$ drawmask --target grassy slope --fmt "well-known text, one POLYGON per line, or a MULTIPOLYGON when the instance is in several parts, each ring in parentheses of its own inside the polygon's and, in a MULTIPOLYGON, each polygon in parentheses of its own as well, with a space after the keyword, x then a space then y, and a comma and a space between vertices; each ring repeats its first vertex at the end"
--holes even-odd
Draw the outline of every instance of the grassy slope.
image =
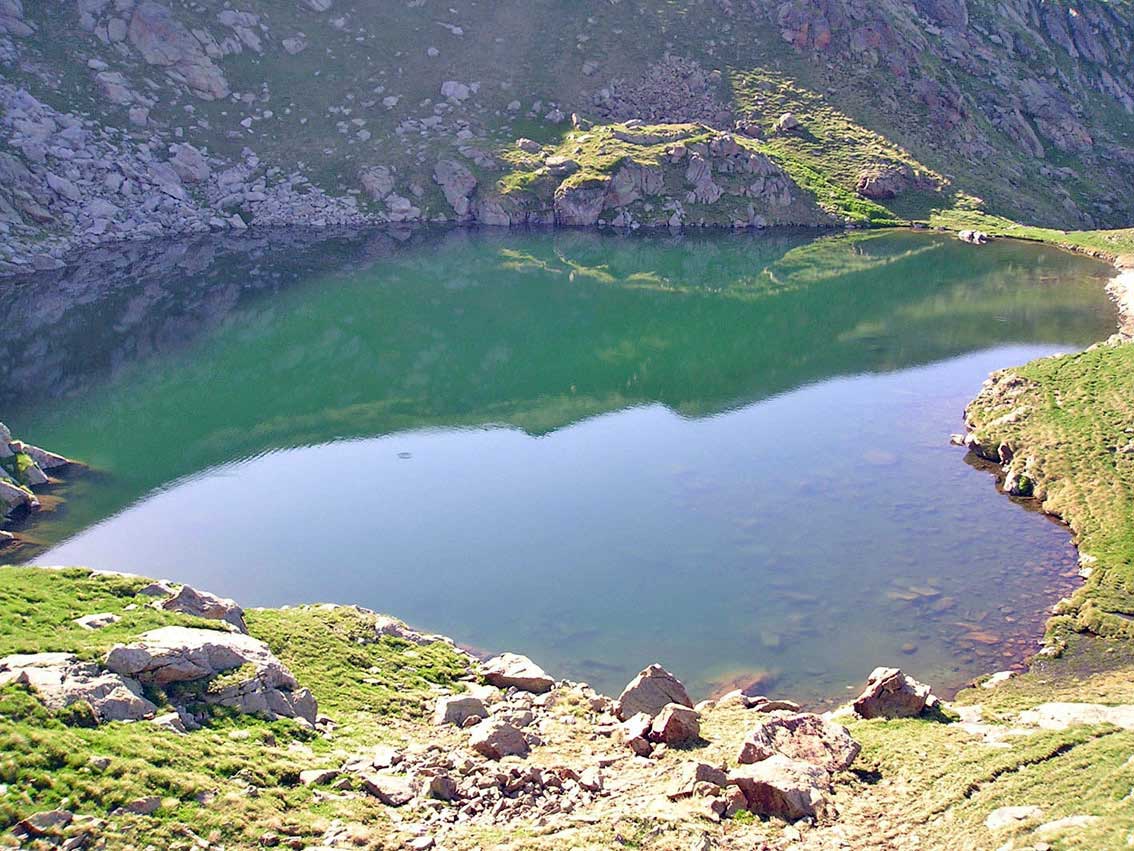
MULTIPOLYGON (((323 764, 339 765, 341 753, 400 738, 402 720, 422 717, 423 699, 434 685, 449 684, 465 670, 460 657, 443 643, 420 648, 389 638, 365 645, 358 643, 373 617, 350 609, 299 608, 247 613, 251 633, 266 641, 304 684, 309 683, 321 707, 340 724, 333 744, 288 722, 219 715, 211 725, 188 736, 178 736, 144 724, 110 724, 95 728, 81 726, 81 713, 50 713, 21 687, 0 688, 0 841, 6 828, 29 813, 58 806, 105 817, 118 806, 144 796, 159 795, 167 803, 155 818, 131 816, 111 818, 107 838, 111 847, 122 847, 125 840, 157 843, 159 847, 189 846, 186 830, 235 848, 255 847, 268 830, 315 844, 331 819, 383 821, 382 809, 354 801, 321 801, 314 790, 298 785, 299 770, 323 764), (110 766, 101 772, 87 765, 92 756, 110 756, 110 766), (261 792, 246 794, 250 785, 261 792)), ((89 577, 89 572, 5 568, 0 571, 0 656, 21 652, 67 650, 89 659, 100 659, 111 646, 161 624, 186 623, 209 628, 216 623, 151 609, 135 592, 146 582, 135 578, 89 577), (96 612, 116 612, 123 620, 96 632, 72 624, 73 617, 96 612)))
MULTIPOLYGON (((128 128, 126 108, 105 105, 94 94, 86 59, 100 57, 145 92, 154 80, 164 87, 151 112, 159 127, 184 129, 184 139, 234 158, 247 145, 288 173, 296 163, 318 184, 333 192, 357 192, 361 167, 383 163, 394 168, 400 193, 416 184, 427 212, 449 212, 430 177, 437 158, 456 154, 455 121, 466 120, 476 136, 468 143, 504 158, 501 173, 480 174, 483 186, 524 183, 530 164, 509 160, 517 136, 557 144, 567 128, 544 120, 549 102, 588 115, 593 93, 616 78, 634 79, 667 51, 720 71, 719 101, 768 130, 781 112, 792 111, 803 120, 804 133, 770 139, 761 145, 823 206, 861 222, 924 220, 935 209, 967 209, 977 205, 1022 221, 1058 221, 1063 213, 1052 201, 1053 186, 1083 204, 1106 193, 1091 169, 1072 169, 1074 177, 1043 177, 1049 165, 1075 165, 1074 158, 1049 150, 1047 160, 1032 159, 994 128, 980 124, 997 153, 982 162, 958 152, 956 142, 929 121, 923 106, 876 69, 860 62, 838 67, 823 56, 795 52, 761 13, 724 14, 716 0, 658 4, 643 0, 582 4, 561 0, 507 0, 489 5, 460 0, 426 0, 391 9, 381 0, 338 0, 330 13, 317 14, 304 4, 247 0, 241 8, 261 15, 263 54, 246 50, 218 61, 235 94, 231 100, 204 102, 165 87, 157 70, 140 64, 133 53, 107 49, 78 27, 74 9, 51 4, 24 4, 39 32, 23 42, 31 56, 10 78, 61 108, 105 115, 108 123, 128 128), (859 170, 878 162, 907 164, 922 174, 950 179, 943 192, 913 192, 878 206, 853 193, 859 170), (443 80, 479 81, 481 90, 466 103, 445 105, 446 132, 422 133, 415 127, 396 134, 397 125, 434 114, 443 80), (302 53, 288 56, 279 42, 301 33, 309 45, 302 53), (515 99, 523 104, 515 113, 506 108, 515 99), (390 108, 382 104, 391 95, 399 100, 390 108), (460 36, 441 25, 460 25, 460 36)), ((1094 95, 1079 105, 1086 116, 1119 142, 1130 136, 1134 119, 1094 95)), ((1010 35, 1018 25, 990 2, 968 3, 975 26, 1010 35)), ((209 27, 216 37, 231 36, 208 6, 170 2, 188 27, 209 27)), ((966 75, 960 64, 952 68, 966 94, 978 102, 994 79, 966 75)), ((920 29, 920 24, 906 14, 897 24, 920 29)), ((1048 73, 1047 61, 1040 58, 1034 73, 1048 73)))

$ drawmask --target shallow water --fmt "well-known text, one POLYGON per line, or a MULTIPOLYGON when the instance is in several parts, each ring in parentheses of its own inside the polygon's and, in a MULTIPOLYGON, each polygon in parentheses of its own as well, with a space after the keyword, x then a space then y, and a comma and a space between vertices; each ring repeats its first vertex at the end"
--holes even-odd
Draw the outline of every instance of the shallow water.
POLYGON ((765 690, 819 700, 836 699, 878 664, 894 664, 945 689, 1019 659, 1040 635, 1045 609, 1073 584, 1074 554, 1065 529, 997 494, 988 473, 971 468, 947 437, 961 428, 961 410, 990 370, 1091 343, 1114 327, 1101 264, 1034 246, 1001 242, 978 249, 928 234, 636 236, 536 232, 306 237, 259 243, 210 241, 96 255, 82 270, 1 289, 0 410, 17 435, 92 463, 99 470, 62 488, 64 504, 29 527, 21 559, 128 570, 190 582, 256 606, 319 600, 361 603, 488 650, 524 651, 555 673, 615 691, 644 664, 661 660, 700 694, 762 679, 765 690))

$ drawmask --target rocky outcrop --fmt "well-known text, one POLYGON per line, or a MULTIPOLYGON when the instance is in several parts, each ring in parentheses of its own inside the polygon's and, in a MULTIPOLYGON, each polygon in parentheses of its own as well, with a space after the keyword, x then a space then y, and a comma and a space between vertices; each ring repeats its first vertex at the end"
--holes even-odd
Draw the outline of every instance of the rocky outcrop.
POLYGON ((150 0, 136 7, 130 20, 128 32, 129 43, 140 52, 146 63, 164 68, 173 80, 184 85, 197 96, 205 100, 214 100, 227 97, 230 93, 230 87, 219 67, 214 64, 195 37, 174 15, 168 8, 150 0))
POLYGON ((448 203, 459 220, 465 220, 469 217, 472 206, 470 197, 477 187, 477 180, 470 170, 462 164, 452 159, 443 159, 438 162, 434 170, 433 179, 441 189, 448 203))
POLYGON ((173 611, 205 619, 224 621, 240 633, 247 633, 243 609, 232 600, 201 591, 187 585, 182 585, 172 597, 155 604, 159 608, 168 611, 173 611))
POLYGON ((914 717, 937 704, 930 688, 903 674, 899 669, 879 667, 872 672, 863 693, 853 702, 854 711, 863 718, 893 718, 914 717))
POLYGON ((144 696, 141 685, 136 679, 102 671, 93 663, 79 661, 72 653, 39 653, 37 654, 8 656, 0 660, 0 686, 15 683, 31 689, 50 710, 61 710, 78 703, 89 705, 96 722, 133 721, 152 716, 158 708, 144 696))
POLYGON ((625 687, 614 706, 614 714, 620 721, 626 721, 641 713, 653 720, 667 705, 672 704, 692 708, 693 704, 683 684, 675 677, 658 664, 653 664, 643 670, 625 687))
POLYGON ((15 536, 2 530, 2 524, 8 516, 32 513, 40 510, 41 504, 35 493, 35 489, 52 483, 46 471, 52 471, 52 475, 59 475, 81 466, 65 457, 15 439, 7 427, 0 421, 0 548, 15 541, 15 536))
POLYGON ((301 687, 289 670, 274 656, 263 642, 243 634, 183 627, 163 627, 143 634, 135 643, 115 646, 106 657, 106 667, 115 673, 135 679, 144 684, 167 687, 175 684, 197 682, 207 687, 198 695, 204 703, 230 707, 244 713, 261 715, 269 718, 282 717, 295 718, 314 724, 317 706, 310 692, 301 687), (213 683, 213 679, 233 671, 238 672, 213 683))

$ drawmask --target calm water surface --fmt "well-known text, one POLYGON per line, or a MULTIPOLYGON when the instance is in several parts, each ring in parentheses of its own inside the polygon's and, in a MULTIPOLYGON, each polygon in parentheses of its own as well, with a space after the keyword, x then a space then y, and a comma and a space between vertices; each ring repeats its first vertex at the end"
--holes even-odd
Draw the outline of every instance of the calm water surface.
POLYGON ((978 250, 937 235, 898 233, 816 237, 798 234, 628 237, 565 233, 304 236, 277 242, 203 242, 98 254, 82 269, 1 289, 0 412, 21 437, 89 461, 100 471, 63 487, 64 504, 29 527, 17 559, 134 571, 190 582, 256 606, 313 601, 358 602, 490 651, 515 648, 554 672, 616 691, 644 664, 661 660, 701 694, 758 680, 773 693, 820 699, 839 697, 877 664, 894 664, 946 688, 1015 661, 1035 644, 1048 606, 1071 586, 1075 558, 1064 529, 1007 499, 947 441, 961 426, 961 410, 990 370, 1100 340, 1114 326, 1101 264, 1033 246, 1000 242, 978 250))

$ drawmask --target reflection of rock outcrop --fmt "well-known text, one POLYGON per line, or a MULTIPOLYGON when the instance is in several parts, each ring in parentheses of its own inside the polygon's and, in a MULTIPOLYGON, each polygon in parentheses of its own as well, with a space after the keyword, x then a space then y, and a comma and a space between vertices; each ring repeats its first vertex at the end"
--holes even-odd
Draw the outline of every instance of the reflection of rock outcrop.
POLYGON ((238 238, 211 236, 180 240, 123 243, 90 250, 81 263, 26 279, 13 279, 0 288, 0 316, 4 316, 4 334, 0 336, 0 406, 10 407, 29 398, 66 397, 87 387, 91 379, 113 373, 123 365, 183 347, 256 296, 277 291, 319 272, 388 256, 404 234, 312 231, 281 228, 238 238))
POLYGON ((1084 273, 1091 261, 1054 251, 1001 241, 977 251, 950 238, 894 233, 842 235, 811 242, 806 234, 638 237, 587 232, 479 233, 463 230, 436 234, 348 234, 318 242, 294 235, 287 251, 272 241, 222 242, 206 263, 183 245, 101 254, 85 271, 61 271, 50 286, 17 287, 0 295, 0 311, 11 319, 0 347, 0 402, 13 422, 35 422, 37 439, 93 461, 116 475, 117 487, 71 501, 65 522, 75 530, 180 477, 274 449, 423 428, 508 424, 538 435, 604 412, 659 402, 686 416, 702 416, 836 376, 909 367, 1010 341, 1090 342, 1106 321, 1102 266, 1097 289, 1084 273), (71 399, 45 409, 39 400, 52 395, 71 399), (165 357, 192 345, 192 356, 165 357))

